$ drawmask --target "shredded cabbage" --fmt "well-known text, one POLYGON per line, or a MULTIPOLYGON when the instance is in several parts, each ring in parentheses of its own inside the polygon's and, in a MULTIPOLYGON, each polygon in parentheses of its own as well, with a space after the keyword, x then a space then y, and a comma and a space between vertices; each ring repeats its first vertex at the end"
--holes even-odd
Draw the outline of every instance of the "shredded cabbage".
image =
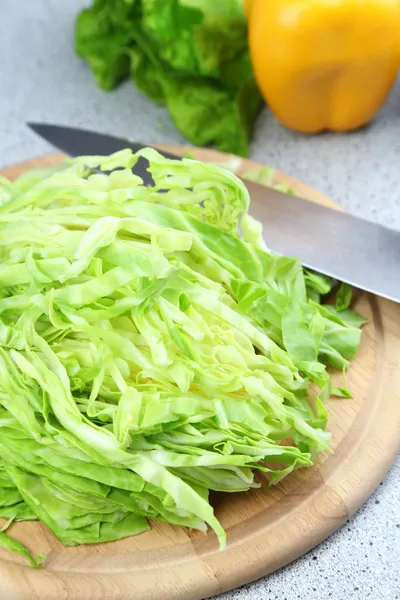
MULTIPOLYGON (((333 390, 326 364, 344 371, 358 348, 363 320, 348 309, 349 289, 342 290, 338 308, 320 305, 320 295, 331 291, 334 281, 303 269, 296 259, 271 254, 265 249, 260 225, 248 216, 249 198, 245 186, 229 171, 192 160, 170 161, 148 148, 135 155, 129 149, 107 157, 80 157, 54 169, 27 172, 14 182, 2 181, 0 217, 0 516, 10 521, 39 519, 66 545, 111 541, 147 531, 149 518, 205 531, 210 525, 223 549, 226 535, 209 502, 209 491, 237 492, 260 486, 262 481, 275 484, 296 468, 311 466, 317 453, 330 448, 325 401, 331 392, 348 396, 347 387, 333 390), (155 186, 147 189, 131 169, 141 155, 148 159, 155 186), (310 401, 310 383, 320 390, 310 401)), ((37 566, 30 551, 1 531, 0 544, 20 553, 37 566)))

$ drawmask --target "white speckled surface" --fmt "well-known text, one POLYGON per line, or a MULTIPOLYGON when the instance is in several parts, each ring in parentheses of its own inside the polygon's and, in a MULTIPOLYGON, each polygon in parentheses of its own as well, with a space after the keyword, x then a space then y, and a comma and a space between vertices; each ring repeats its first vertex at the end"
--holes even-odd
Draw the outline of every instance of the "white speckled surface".
MULTIPOLYGON (((48 152, 50 148, 26 129, 24 122, 28 120, 55 122, 85 127, 151 142, 183 142, 182 138, 174 128, 164 108, 155 105, 139 94, 129 82, 115 92, 106 94, 97 89, 88 70, 74 55, 72 48, 73 19, 78 9, 86 4, 85 0, 0 0, 1 15, 0 36, 0 164, 5 165, 48 152)), ((267 111, 260 117, 252 150, 252 158, 279 168, 309 183, 339 202, 349 211, 400 229, 399 161, 400 157, 400 85, 398 85, 381 114, 368 129, 348 135, 326 135, 310 138, 291 133, 279 126, 267 111)), ((344 527, 313 551, 286 568, 258 582, 221 596, 219 600, 348 600, 396 600, 400 599, 400 467, 399 460, 374 495, 344 527)))

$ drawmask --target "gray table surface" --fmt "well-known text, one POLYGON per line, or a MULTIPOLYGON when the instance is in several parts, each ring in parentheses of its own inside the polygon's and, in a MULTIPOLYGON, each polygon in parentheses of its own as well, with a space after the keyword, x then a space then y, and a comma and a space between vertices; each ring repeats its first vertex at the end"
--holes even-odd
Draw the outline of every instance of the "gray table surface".
MULTIPOLYGON (((27 130, 24 124, 27 120, 46 121, 85 127, 151 142, 184 142, 183 138, 175 129, 165 109, 154 104, 138 93, 131 83, 124 84, 115 92, 106 94, 97 89, 86 66, 75 57, 72 48, 73 21, 78 10, 88 3, 83 0, 1 0, 0 51, 0 166, 49 152, 50 148, 27 130)), ((399 161, 400 157, 400 82, 378 118, 365 130, 347 135, 328 134, 315 137, 297 135, 282 128, 267 110, 258 121, 251 154, 254 159, 276 167, 314 186, 355 214, 400 229, 399 161)), ((400 461, 397 462, 379 488, 350 521, 316 549, 287 567, 264 579, 220 596, 220 600, 289 600, 400 599, 400 461)))

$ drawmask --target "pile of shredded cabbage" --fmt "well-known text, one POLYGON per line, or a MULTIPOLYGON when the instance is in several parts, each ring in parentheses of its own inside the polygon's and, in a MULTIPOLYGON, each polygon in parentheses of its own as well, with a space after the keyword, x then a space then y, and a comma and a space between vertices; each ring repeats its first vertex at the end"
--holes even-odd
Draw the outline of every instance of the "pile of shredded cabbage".
POLYGON ((209 491, 236 492, 259 486, 262 481, 274 484, 296 468, 312 466, 316 453, 329 448, 330 434, 326 432, 327 414, 324 402, 329 394, 347 395, 347 388, 333 389, 325 365, 345 370, 358 347, 363 320, 348 309, 349 291, 341 289, 339 309, 320 304, 320 296, 329 292, 334 283, 327 278, 304 270, 296 259, 270 254, 262 241, 261 226, 248 215, 249 198, 245 186, 231 172, 192 160, 170 161, 148 148, 135 155, 128 149, 107 157, 80 157, 55 168, 29 171, 14 182, 1 179, 0 205, 0 516, 7 520, 0 534, 0 545, 23 554, 33 565, 39 564, 27 548, 3 532, 14 521, 39 519, 66 545, 111 541, 147 531, 149 518, 204 531, 211 526, 223 548, 226 535, 209 502, 209 491), (148 159, 155 187, 146 188, 131 169, 141 155, 148 159), (312 381, 320 391, 310 400, 309 390, 312 381))

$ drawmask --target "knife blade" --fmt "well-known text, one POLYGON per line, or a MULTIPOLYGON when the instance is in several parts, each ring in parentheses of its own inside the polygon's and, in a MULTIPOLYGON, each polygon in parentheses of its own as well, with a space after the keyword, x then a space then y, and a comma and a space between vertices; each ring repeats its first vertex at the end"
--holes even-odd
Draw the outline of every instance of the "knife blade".
MULTIPOLYGON (((400 232, 373 223, 264 186, 255 182, 244 180, 250 194, 250 214, 263 223, 266 243, 273 252, 299 258, 304 266, 372 293, 400 302, 400 232)), ((107 135, 81 129, 41 123, 27 123, 30 128, 48 142, 70 156, 93 155, 106 155, 129 147, 135 152, 147 145, 107 135)), ((132 170, 144 180, 145 185, 152 185, 151 175, 146 171, 147 161, 141 160, 132 170)), ((168 158, 178 159, 181 157, 165 152, 160 152, 168 158)))

